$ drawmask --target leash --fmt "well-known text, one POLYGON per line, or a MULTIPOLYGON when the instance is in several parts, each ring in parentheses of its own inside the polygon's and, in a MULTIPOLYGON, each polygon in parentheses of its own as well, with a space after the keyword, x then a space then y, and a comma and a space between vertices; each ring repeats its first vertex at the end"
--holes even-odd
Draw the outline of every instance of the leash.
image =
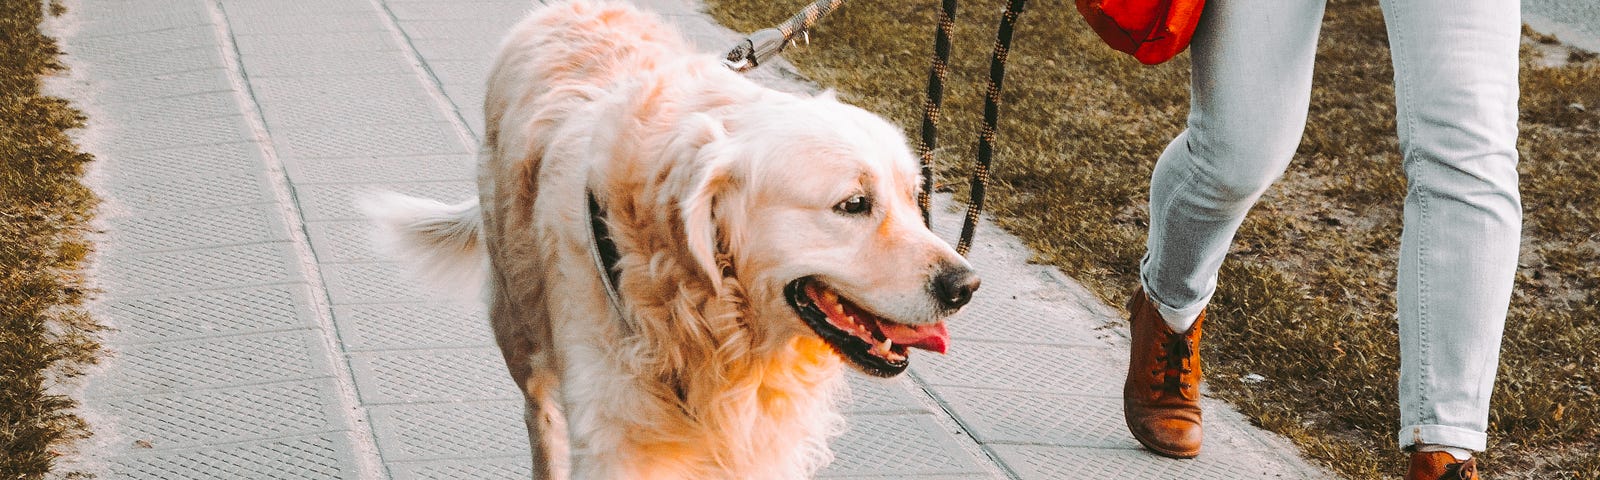
MULTIPOLYGON (((1000 98, 1006 63, 1012 41, 1012 36, 1017 19, 1025 7, 1027 0, 1012 0, 1002 15, 990 64, 990 79, 986 92, 984 110, 984 124, 980 134, 977 160, 970 182, 966 216, 956 250, 963 257, 968 253, 983 206, 993 154, 993 146, 997 131, 1000 98)), ((925 177, 925 192, 932 180, 925 177)), ((953 6, 954 0, 947 0, 953 6)))
POLYGON ((922 181, 917 200, 925 225, 931 229, 931 201, 934 184, 933 160, 937 141, 937 132, 943 96, 943 84, 947 77, 948 61, 951 45, 957 5, 956 0, 943 0, 939 18, 936 29, 934 55, 930 69, 918 148, 922 181))

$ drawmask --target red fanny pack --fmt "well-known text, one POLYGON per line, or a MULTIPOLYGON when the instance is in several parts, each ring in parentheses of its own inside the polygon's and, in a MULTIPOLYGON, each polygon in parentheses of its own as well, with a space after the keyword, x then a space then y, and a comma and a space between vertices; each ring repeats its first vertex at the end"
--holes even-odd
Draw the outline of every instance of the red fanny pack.
POLYGON ((1167 61, 1187 48, 1203 9, 1204 0, 1075 0, 1078 10, 1099 36, 1114 49, 1130 54, 1144 64, 1153 65, 1167 61))

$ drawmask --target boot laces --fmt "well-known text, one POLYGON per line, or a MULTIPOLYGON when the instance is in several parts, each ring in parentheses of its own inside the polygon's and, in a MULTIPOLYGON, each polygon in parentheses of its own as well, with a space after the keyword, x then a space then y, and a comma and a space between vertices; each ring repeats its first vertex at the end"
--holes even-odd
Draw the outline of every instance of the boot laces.
POLYGON ((1152 372, 1153 376, 1159 377, 1161 381, 1155 384, 1151 388, 1158 393, 1167 393, 1174 394, 1186 399, 1193 399, 1189 392, 1193 385, 1183 381, 1183 376, 1192 372, 1192 368, 1188 367, 1188 360, 1193 355, 1194 347, 1193 343, 1183 333, 1171 333, 1162 345, 1164 353, 1156 358, 1162 365, 1152 372))

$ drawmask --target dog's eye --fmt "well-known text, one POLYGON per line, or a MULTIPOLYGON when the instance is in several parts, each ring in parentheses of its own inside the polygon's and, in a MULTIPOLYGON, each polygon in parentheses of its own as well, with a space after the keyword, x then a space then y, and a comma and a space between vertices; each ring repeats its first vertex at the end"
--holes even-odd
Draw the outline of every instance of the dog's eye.
POLYGON ((871 201, 864 195, 855 195, 835 206, 835 210, 842 214, 853 215, 860 215, 870 212, 871 208, 871 201))

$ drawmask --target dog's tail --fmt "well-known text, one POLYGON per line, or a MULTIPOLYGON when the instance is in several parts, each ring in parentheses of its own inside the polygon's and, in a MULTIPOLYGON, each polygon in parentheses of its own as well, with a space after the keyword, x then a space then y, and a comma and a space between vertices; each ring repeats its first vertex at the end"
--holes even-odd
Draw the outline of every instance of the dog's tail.
POLYGON ((404 261, 418 278, 436 291, 452 292, 458 295, 476 294, 486 280, 487 260, 483 244, 483 220, 477 199, 451 205, 429 199, 417 198, 391 192, 380 192, 360 198, 356 204, 377 227, 375 242, 379 251, 393 258, 404 261))

